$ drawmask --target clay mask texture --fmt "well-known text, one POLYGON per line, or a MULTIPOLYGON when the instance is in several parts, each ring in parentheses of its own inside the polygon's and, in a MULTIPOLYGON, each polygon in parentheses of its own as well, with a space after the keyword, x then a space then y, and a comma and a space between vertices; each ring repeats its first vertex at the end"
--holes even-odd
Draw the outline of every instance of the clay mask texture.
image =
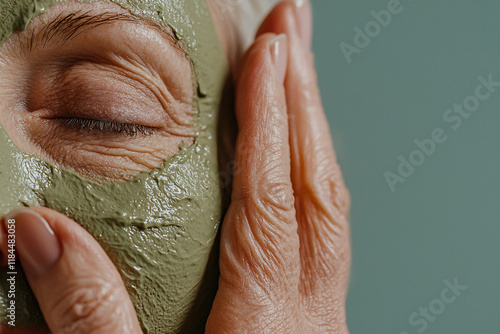
MULTIPOLYGON (((4 215, 13 209, 25 206, 45 206, 62 213, 78 222, 98 240, 120 271, 135 307, 144 333, 204 332, 204 319, 208 314, 216 287, 216 276, 209 273, 216 271, 216 260, 212 253, 221 217, 221 191, 219 187, 216 126, 228 69, 205 0, 134 1, 117 0, 113 2, 129 10, 132 14, 165 27, 171 27, 184 46, 193 66, 197 95, 193 98, 199 135, 191 147, 182 147, 179 153, 165 161, 162 166, 148 173, 143 173, 128 181, 101 184, 84 179, 72 172, 60 168, 21 151, 13 143, 0 126, 0 214, 4 215)), ((24 29, 33 17, 42 13, 58 1, 2 0, 0 4, 0 43, 4 42, 14 31, 24 29)), ((45 325, 35 299, 26 283, 21 270, 17 267, 16 326, 41 327, 45 325)), ((7 268, 2 268, 0 278, 0 322, 7 323, 7 268)))

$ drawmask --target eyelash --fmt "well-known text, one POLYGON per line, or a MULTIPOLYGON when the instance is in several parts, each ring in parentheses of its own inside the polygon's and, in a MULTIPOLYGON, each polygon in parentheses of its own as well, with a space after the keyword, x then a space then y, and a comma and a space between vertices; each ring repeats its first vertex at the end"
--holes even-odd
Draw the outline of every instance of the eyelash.
POLYGON ((139 134, 146 136, 152 135, 156 132, 155 128, 145 126, 141 125, 124 123, 118 123, 107 121, 83 118, 64 118, 63 125, 67 127, 79 130, 88 131, 99 131, 103 133, 107 133, 121 135, 129 136, 133 137, 139 134))

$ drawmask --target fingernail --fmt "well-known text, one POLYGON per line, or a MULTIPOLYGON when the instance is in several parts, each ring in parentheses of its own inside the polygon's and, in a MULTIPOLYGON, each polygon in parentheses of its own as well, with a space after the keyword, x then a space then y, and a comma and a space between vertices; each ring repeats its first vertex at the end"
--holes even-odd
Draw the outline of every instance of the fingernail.
POLYGON ((295 13, 297 25, 297 31, 300 38, 302 42, 303 46, 306 50, 311 50, 312 46, 312 34, 313 30, 312 21, 312 8, 309 0, 295 0, 295 13))
POLYGON ((287 39, 285 34, 281 34, 272 39, 269 43, 270 55, 279 80, 283 83, 285 78, 287 66, 288 58, 287 39))
POLYGON ((21 209, 13 212, 6 216, 5 222, 8 236, 12 234, 14 235, 16 253, 18 255, 24 270, 29 274, 33 274, 37 276, 41 276, 56 263, 60 256, 61 251, 57 238, 45 219, 37 213, 27 209, 21 209))

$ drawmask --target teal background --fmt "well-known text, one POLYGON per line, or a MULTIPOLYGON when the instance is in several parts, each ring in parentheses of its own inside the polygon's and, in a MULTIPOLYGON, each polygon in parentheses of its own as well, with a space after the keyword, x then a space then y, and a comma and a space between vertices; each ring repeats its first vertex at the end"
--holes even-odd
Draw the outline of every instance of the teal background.
POLYGON ((454 131, 442 118, 445 111, 474 93, 480 74, 486 78, 491 72, 495 81, 500 81, 500 2, 491 0, 439 0, 400 0, 403 9, 359 55, 353 54, 351 64, 347 63, 339 46, 342 41, 353 45, 354 27, 361 27, 373 20, 369 11, 387 9, 388 0, 360 0, 352 1, 312 0, 315 14, 315 49, 320 85, 338 155, 346 181, 352 195, 352 216, 353 266, 347 309, 348 324, 352 334, 449 333, 500 333, 500 211, 499 198, 500 180, 498 173, 500 166, 499 124, 500 88, 454 131), (389 171, 396 173, 399 155, 406 157, 417 148, 413 140, 429 138, 434 128, 442 128, 449 138, 402 184, 397 185, 392 193, 382 173, 389 171), (409 315, 440 297, 445 279, 452 280, 469 287, 425 329, 409 324, 409 315))

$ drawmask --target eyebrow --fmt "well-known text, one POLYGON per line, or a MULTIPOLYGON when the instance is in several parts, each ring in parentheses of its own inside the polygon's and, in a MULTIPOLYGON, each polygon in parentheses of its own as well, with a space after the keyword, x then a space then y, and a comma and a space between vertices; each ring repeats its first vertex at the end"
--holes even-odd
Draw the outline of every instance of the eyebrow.
POLYGON ((30 36, 28 38, 26 47, 30 52, 39 47, 45 47, 50 43, 58 41, 62 47, 68 42, 76 38, 80 35, 88 31, 104 25, 110 25, 117 22, 126 22, 138 24, 143 23, 159 31, 170 40, 173 45, 183 51, 182 47, 178 43, 178 41, 174 38, 173 33, 152 22, 140 19, 131 15, 110 12, 106 12, 99 14, 94 14, 90 12, 77 11, 69 13, 62 13, 45 25, 39 31, 35 28, 31 30, 30 36))

